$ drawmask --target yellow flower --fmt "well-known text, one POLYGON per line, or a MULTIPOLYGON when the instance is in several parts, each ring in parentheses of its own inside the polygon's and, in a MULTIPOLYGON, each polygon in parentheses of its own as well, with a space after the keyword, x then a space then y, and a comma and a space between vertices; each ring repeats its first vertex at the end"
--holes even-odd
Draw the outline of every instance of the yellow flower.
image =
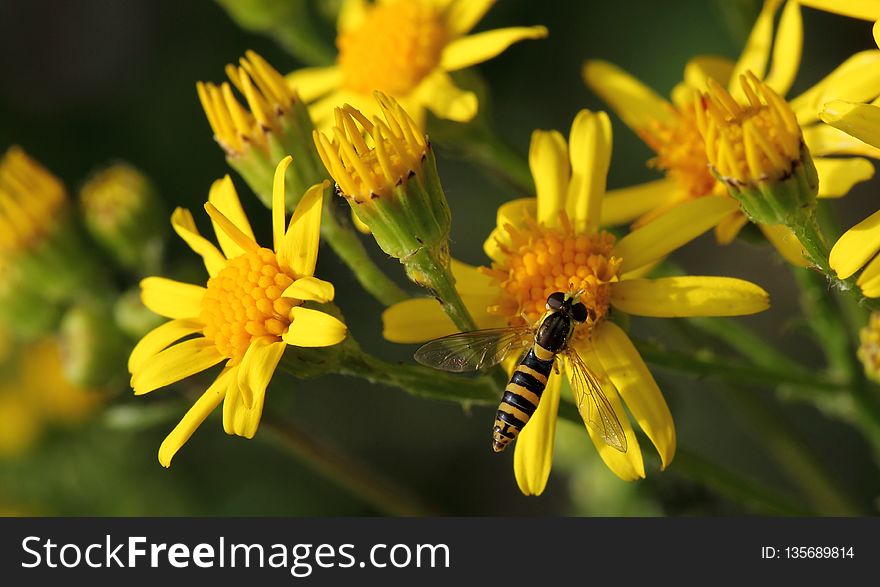
POLYGON ((869 378, 875 381, 880 381, 880 312, 872 312, 870 316, 868 325, 861 329, 859 334, 860 344, 857 355, 863 366, 866 374, 869 378))
POLYGON ((520 40, 544 38, 547 34, 546 28, 538 26, 499 29, 467 35, 494 3, 494 0, 382 0, 372 3, 361 0, 345 0, 340 12, 337 39, 338 55, 336 64, 330 67, 302 69, 287 76, 289 82, 311 106, 312 118, 320 129, 332 123, 333 108, 346 102, 370 116, 375 112, 371 93, 376 90, 397 98, 419 126, 423 129, 426 108, 439 117, 457 121, 471 120, 478 110, 477 97, 457 87, 448 73, 489 60, 520 40))
POLYGON ((802 5, 855 18, 872 21, 877 21, 880 17, 880 3, 875 0, 797 0, 802 5))
POLYGON ((0 254, 10 256, 33 249, 47 236, 57 222, 68 202, 67 193, 62 183, 51 173, 31 158, 19 146, 12 146, 0 160, 0 254))
POLYGON ((141 282, 143 303, 151 310, 172 320, 147 333, 134 349, 129 360, 132 386, 136 395, 148 393, 225 362, 223 370, 158 449, 160 463, 168 468, 175 454, 213 410, 223 401, 223 423, 226 433, 252 438, 257 430, 263 407, 266 389, 287 345, 306 347, 329 347, 342 341, 346 335, 346 325, 330 315, 304 306, 304 302, 326 303, 334 298, 333 284, 314 277, 318 249, 324 184, 315 185, 303 196, 285 230, 284 173, 292 158, 287 157, 277 165, 272 213, 273 249, 259 247, 229 176, 213 184, 205 208, 211 218, 220 250, 198 233, 190 211, 178 207, 171 218, 175 231, 203 259, 210 277, 205 288, 152 276, 141 282))
MULTIPOLYGON (((659 317, 726 316, 755 313, 768 308, 768 294, 758 286, 742 280, 722 277, 681 276, 650 280, 640 277, 652 264, 704 232, 738 207, 730 197, 705 197, 692 205, 678 208, 618 240, 611 234, 597 228, 611 151, 611 130, 607 114, 581 111, 573 122, 568 144, 559 132, 534 131, 529 158, 538 197, 515 200, 498 209, 497 226, 484 244, 493 266, 476 269, 457 262, 453 265, 460 293, 480 328, 522 325, 524 319, 533 322, 543 313, 548 295, 555 291, 584 290, 581 299, 594 319, 579 327, 571 344, 588 364, 598 362, 613 384, 603 381, 603 389, 624 429, 629 449, 624 454, 606 444, 592 428, 586 427, 600 455, 615 474, 626 481, 645 477, 642 453, 621 399, 658 450, 664 468, 673 460, 676 442, 673 421, 660 390, 626 333, 607 318, 611 308, 636 315, 659 317)), ((538 408, 518 438, 515 450, 514 468, 518 484, 525 494, 541 494, 549 476, 562 378, 552 373, 538 408)), ((384 312, 384 337, 394 342, 413 343, 449 334, 455 331, 434 300, 424 298, 405 301, 384 312)))
POLYGON ((448 205, 440 184, 433 152, 426 137, 412 119, 394 99, 376 91, 375 96, 382 116, 375 115, 370 119, 349 104, 335 110, 336 123, 331 132, 332 139, 315 131, 314 142, 326 169, 337 183, 337 192, 347 200, 355 216, 369 229, 384 252, 403 262, 425 248, 446 248, 451 219, 448 205))
POLYGON ((72 426, 84 422, 104 400, 102 394, 97 390, 71 384, 64 374, 59 344, 51 339, 44 339, 23 345, 7 358, 15 363, 6 379, 0 382, 0 457, 14 457, 26 452, 39 438, 46 425, 72 426))
MULTIPOLYGON (((800 60, 803 34, 800 10, 797 2, 789 1, 784 8, 774 43, 773 24, 780 0, 766 0, 745 47, 737 62, 714 56, 697 56, 686 65, 683 81, 674 88, 671 101, 667 101, 633 77, 610 63, 599 61, 589 61, 583 70, 586 81, 657 154, 650 164, 665 173, 665 179, 610 192, 603 206, 602 224, 611 225, 638 219, 639 225, 688 200, 727 193, 725 187, 711 175, 702 137, 697 128, 694 101, 698 92, 707 90, 707 80, 712 79, 727 88, 735 98, 745 98, 739 76, 750 71, 780 96, 785 96, 795 78, 800 60), (772 45, 772 67, 767 71, 772 45)), ((880 51, 872 50, 855 54, 817 84, 790 102, 819 175, 819 197, 835 198, 845 195, 854 184, 872 178, 874 166, 862 157, 827 157, 833 155, 880 156, 880 151, 818 122, 818 112, 828 98, 875 97, 880 93, 880 51)), ((799 243, 785 227, 761 225, 765 235, 790 262, 805 265, 799 243)), ((735 211, 719 221, 715 232, 719 243, 730 243, 748 220, 741 212, 735 211)))

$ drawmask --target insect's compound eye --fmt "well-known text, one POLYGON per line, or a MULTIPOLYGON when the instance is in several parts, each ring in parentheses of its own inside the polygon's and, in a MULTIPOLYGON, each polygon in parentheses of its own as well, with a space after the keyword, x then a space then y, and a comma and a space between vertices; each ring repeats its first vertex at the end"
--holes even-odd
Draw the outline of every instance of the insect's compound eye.
POLYGON ((546 304, 547 309, 554 310, 558 310, 562 307, 565 300, 565 294, 562 292, 553 292, 548 298, 546 304))
POLYGON ((585 305, 581 303, 577 303, 572 306, 571 311, 571 316, 573 320, 579 323, 585 322, 589 317, 589 312, 585 305))

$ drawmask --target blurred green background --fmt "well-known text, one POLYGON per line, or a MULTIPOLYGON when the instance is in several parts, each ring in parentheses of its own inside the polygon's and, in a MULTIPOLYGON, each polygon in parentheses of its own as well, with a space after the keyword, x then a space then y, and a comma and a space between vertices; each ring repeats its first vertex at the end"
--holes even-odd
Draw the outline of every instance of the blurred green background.
MULTIPOLYGON (((302 382, 277 374, 266 404, 316 437, 358 457, 424 499, 442 513, 462 515, 720 515, 755 512, 748 502, 722 495, 693 474, 701 458, 786 495, 802 495, 779 470, 752 418, 755 410, 767 410, 795 432, 845 492, 868 511, 880 487, 880 474, 865 442, 855 432, 805 406, 778 403, 767 390, 733 390, 714 380, 693 381, 654 369, 675 418, 683 456, 662 473, 651 455, 647 480, 632 485, 619 481, 604 467, 581 428, 561 422, 553 475, 543 498, 522 497, 512 475, 512 450, 497 456, 490 449, 491 409, 481 408, 465 414, 459 406, 420 399, 342 376, 302 382)), ((0 92, 0 147, 18 144, 63 179, 73 193, 94 168, 121 158, 149 174, 168 204, 192 208, 203 227, 199 211, 212 181, 230 171, 213 139, 195 93, 196 80, 221 81, 224 66, 252 48, 283 72, 301 65, 270 39, 242 31, 215 1, 5 0, 0 5, 0 55, 5 56, 0 92)), ((54 430, 24 457, 0 461, 0 510, 22 513, 73 515, 369 515, 379 513, 277 447, 261 432, 253 442, 226 436, 216 415, 205 423, 166 471, 156 461, 158 445, 189 404, 174 391, 160 391, 139 399, 124 391, 110 403, 114 419, 101 412, 81 428, 54 430), (154 423, 120 424, 119 414, 152 409, 170 416, 154 423)), ((735 59, 761 4, 752 0, 580 2, 500 2, 477 28, 543 24, 551 29, 548 40, 523 42, 478 68, 490 86, 494 126, 523 155, 533 128, 567 130, 577 109, 603 107, 581 82, 580 66, 589 57, 615 62, 666 95, 680 79, 686 60, 699 53, 718 53, 735 59)), ((743 320, 807 365, 821 360, 799 321, 795 288, 780 259, 766 246, 740 242, 720 249, 708 235, 688 245, 676 258, 688 272, 743 277, 761 284, 771 293, 772 311, 743 320)), ((452 254, 470 263, 484 263, 481 243, 493 226, 496 207, 514 194, 468 162, 451 157, 440 148, 440 171, 454 215, 452 254)), ((805 52, 794 94, 810 86, 853 52, 872 47, 869 24, 804 9, 805 52)), ((325 246, 317 274, 336 283, 339 303, 353 332, 367 349, 387 359, 409 360, 413 349, 381 341, 380 306, 363 292, 325 246)), ((610 187, 621 187, 657 177, 645 164, 652 153, 615 117, 610 187)), ((838 208, 846 227, 876 208, 876 181, 856 188, 838 208)), ((233 176, 259 237, 268 235, 269 215, 237 176, 233 176)), ((638 334, 674 343, 678 334, 673 321, 633 321, 638 334)), ((182 269, 196 261, 182 244, 174 240, 170 256, 182 269)), ((333 43, 332 23, 324 21, 315 29, 333 43)), ((378 261, 394 276, 400 267, 376 254, 378 261)))

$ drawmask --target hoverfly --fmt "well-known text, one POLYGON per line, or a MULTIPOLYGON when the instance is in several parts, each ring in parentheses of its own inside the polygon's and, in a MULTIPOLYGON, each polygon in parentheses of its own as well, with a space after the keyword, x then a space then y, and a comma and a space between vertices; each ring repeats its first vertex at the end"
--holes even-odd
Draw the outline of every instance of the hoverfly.
MULTIPOLYGON (((463 372, 489 368, 502 362, 509 354, 525 349, 507 385, 495 417, 493 432, 493 450, 498 453, 514 440, 536 410, 557 357, 561 355, 568 360, 567 368, 571 369, 570 381, 579 411, 585 422, 596 431, 607 444, 622 452, 627 451, 627 441, 620 423, 611 405, 601 389, 597 375, 569 344, 576 326, 590 319, 590 311, 578 300, 580 293, 553 292, 547 299, 545 313, 534 325, 464 332, 436 339, 425 344, 416 351, 414 357, 420 364, 451 372, 463 372)), ((611 384, 610 380, 603 371, 604 380, 611 384)))

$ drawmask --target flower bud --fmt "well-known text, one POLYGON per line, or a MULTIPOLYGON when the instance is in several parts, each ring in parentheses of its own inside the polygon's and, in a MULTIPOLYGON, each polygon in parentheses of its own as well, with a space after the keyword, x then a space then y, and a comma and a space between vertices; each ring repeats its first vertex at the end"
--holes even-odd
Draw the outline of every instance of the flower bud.
POLYGON ((80 205, 86 225, 92 236, 116 259, 125 267, 142 272, 147 272, 156 267, 161 256, 164 240, 165 212, 153 186, 145 176, 132 166, 124 163, 116 163, 94 174, 83 186, 80 193, 80 205))
POLYGON ((272 206, 273 179, 277 163, 288 155, 293 155, 294 163, 285 175, 287 208, 293 208, 309 187, 324 180, 326 176, 312 144, 311 136, 314 128, 307 110, 294 90, 289 87, 283 76, 254 51, 248 51, 240 61, 240 66, 228 65, 226 71, 230 81, 217 85, 207 82, 198 82, 197 87, 198 95, 217 142, 224 149, 228 163, 241 175, 268 208, 272 206), (243 97, 246 107, 241 104, 233 91, 233 85, 243 97))
POLYGON ((59 334, 60 338, 61 357, 65 376, 73 385, 89 387, 107 387, 117 382, 124 382, 126 358, 129 351, 129 345, 112 320, 112 306, 103 300, 90 300, 74 306, 67 311, 62 320, 59 334))
POLYGON ((709 79, 709 93, 702 94, 696 105, 697 125, 704 139, 711 170, 727 187, 730 194, 740 202, 744 211, 754 223, 770 225, 784 224, 791 227, 812 219, 818 190, 818 177, 810 154, 804 143, 801 129, 791 108, 775 91, 749 72, 739 79, 748 103, 740 105, 726 89, 709 79))
MULTIPOLYGON (((336 124, 332 130, 332 138, 316 132, 314 138, 321 158, 337 185, 337 192, 347 200, 356 215, 370 230, 382 250, 406 265, 409 258, 424 250, 432 251, 440 258, 448 258, 447 252, 451 215, 438 175, 434 154, 426 137, 396 101, 377 92, 376 97, 384 117, 374 116, 370 119, 349 105, 336 109, 336 124)), ((415 282, 424 283, 413 271, 408 271, 415 282)))

